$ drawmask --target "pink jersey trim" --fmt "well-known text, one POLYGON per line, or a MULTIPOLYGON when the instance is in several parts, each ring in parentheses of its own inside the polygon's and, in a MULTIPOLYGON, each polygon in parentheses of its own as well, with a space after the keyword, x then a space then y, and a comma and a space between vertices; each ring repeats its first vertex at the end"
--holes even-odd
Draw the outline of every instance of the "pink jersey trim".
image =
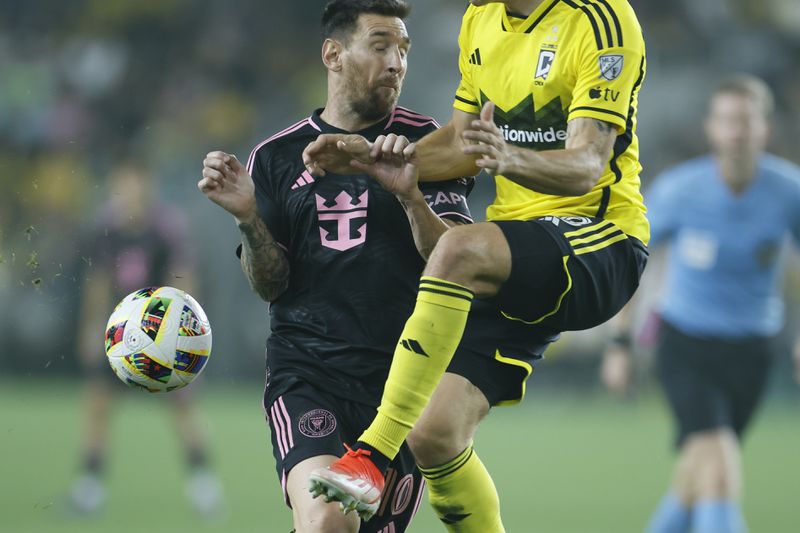
POLYGON ((322 131, 320 127, 313 121, 312 117, 309 117, 308 120, 310 125, 315 129, 320 132, 322 131))
POLYGON ((291 421, 282 396, 280 396, 277 401, 279 405, 280 409, 285 417, 287 427, 287 431, 289 443, 289 448, 287 449, 292 449, 294 447, 293 436, 293 431, 291 421))
POLYGON ((431 117, 417 113, 406 108, 401 107, 397 107, 393 110, 385 129, 388 129, 393 124, 397 122, 419 127, 431 124, 438 128, 439 124, 431 117))
POLYGON ((290 421, 287 416, 283 418, 284 415, 279 406, 280 397, 272 406, 272 410, 274 425, 276 431, 278 444, 282 460, 287 455, 290 449, 288 435, 291 430, 290 421))
MULTIPOLYGON (((254 164, 256 152, 262 147, 273 140, 283 137, 297 130, 310 123, 310 117, 307 117, 299 122, 275 134, 258 144, 252 151, 248 159, 247 168, 248 173, 252 174, 252 169, 254 164)), ((319 128, 315 125, 312 126, 319 130, 319 128)))

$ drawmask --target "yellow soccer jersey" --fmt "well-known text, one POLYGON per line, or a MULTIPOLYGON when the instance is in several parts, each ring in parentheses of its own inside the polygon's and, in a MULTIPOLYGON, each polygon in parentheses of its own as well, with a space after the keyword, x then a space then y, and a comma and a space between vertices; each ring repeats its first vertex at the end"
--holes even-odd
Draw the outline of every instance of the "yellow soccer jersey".
POLYGON ((564 149, 568 120, 580 117, 596 118, 615 125, 619 132, 612 155, 603 175, 592 191, 580 197, 565 197, 538 193, 497 175, 497 196, 487 211, 488 220, 531 219, 546 216, 590 216, 610 220, 626 233, 648 243, 649 227, 640 190, 636 113, 638 92, 645 75, 645 50, 642 32, 634 12, 626 0, 545 0, 529 17, 523 18, 508 14, 503 3, 491 3, 480 7, 470 6, 464 16, 459 37, 461 81, 456 93, 454 108, 478 115, 482 104, 489 100, 496 104, 495 120, 509 144, 536 150, 564 149))

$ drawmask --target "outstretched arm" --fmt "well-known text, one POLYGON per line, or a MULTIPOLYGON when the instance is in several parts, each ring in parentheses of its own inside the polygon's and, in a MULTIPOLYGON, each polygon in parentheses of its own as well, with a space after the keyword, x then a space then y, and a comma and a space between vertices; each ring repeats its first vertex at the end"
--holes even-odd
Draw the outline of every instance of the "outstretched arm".
POLYGON ((274 301, 285 291, 288 286, 290 270, 288 260, 283 249, 277 243, 261 218, 257 214, 247 219, 236 221, 242 236, 242 251, 240 260, 242 268, 252 289, 265 301, 274 301))
POLYGON ((629 302, 610 322, 611 335, 602 357, 600 369, 600 378, 603 383, 611 392, 623 396, 629 392, 631 384, 633 369, 632 355, 633 349, 632 326, 633 302, 629 302))
POLYGON ((198 183, 198 188, 211 200, 233 215, 242 236, 241 266, 252 288, 263 300, 272 301, 279 297, 287 288, 289 279, 289 263, 285 253, 275 240, 266 225, 257 212, 254 183, 247 170, 234 155, 219 151, 208 153, 203 163, 203 177, 198 183))
POLYGON ((464 151, 472 143, 464 137, 464 132, 470 129, 470 125, 478 116, 455 109, 450 122, 425 136, 417 142, 416 159, 421 181, 440 181, 459 178, 465 176, 473 176, 481 170, 476 164, 476 156, 464 151))
POLYGON ((477 166, 494 175, 500 175, 522 186, 544 194, 567 196, 580 196, 589 192, 601 177, 610 157, 614 143, 618 135, 616 126, 606 122, 590 118, 575 118, 568 123, 565 149, 542 151, 536 151, 507 144, 493 119, 494 104, 488 101, 482 109, 480 118, 472 122, 463 137, 475 143, 464 148, 466 154, 482 157, 477 162, 477 166))
MULTIPOLYGON (((477 116, 455 109, 450 122, 441 128, 430 133, 417 142, 417 147, 413 161, 418 168, 420 181, 440 181, 475 175, 480 169, 475 165, 476 156, 465 153, 464 147, 471 143, 463 138, 463 133, 477 116)), ((314 176, 324 176, 327 171, 343 174, 352 174, 359 168, 353 162, 358 162, 369 165, 376 162, 382 148, 380 144, 367 141, 363 136, 355 134, 322 134, 308 145, 303 152, 303 160, 306 167, 314 176)))
POLYGON ((428 205, 418 185, 419 174, 416 164, 416 145, 409 142, 407 138, 393 134, 385 136, 379 136, 372 145, 371 154, 372 163, 362 163, 356 160, 352 162, 354 168, 371 175, 388 191, 395 195, 405 211, 410 224, 416 247, 421 255, 426 261, 442 234, 455 223, 443 220, 428 205))

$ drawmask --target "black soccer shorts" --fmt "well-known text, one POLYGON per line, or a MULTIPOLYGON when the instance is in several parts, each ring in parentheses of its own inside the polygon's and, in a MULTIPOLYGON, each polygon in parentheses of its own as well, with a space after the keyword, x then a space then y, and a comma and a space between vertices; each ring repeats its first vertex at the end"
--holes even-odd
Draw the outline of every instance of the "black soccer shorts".
MULTIPOLYGON (((265 403, 266 416, 271 432, 271 438, 277 473, 283 489, 286 504, 291 507, 286 490, 286 479, 292 467, 306 459, 321 455, 342 456, 345 451, 343 443, 354 444, 376 415, 376 408, 328 394, 304 382, 297 382, 270 404, 265 403)), ((407 529, 420 506, 425 488, 423 479, 417 468, 412 454, 405 442, 386 473, 386 484, 379 509, 370 521, 362 523, 359 533, 381 533, 392 532, 401 533, 407 529)))
POLYGON ((680 447, 688 435, 701 431, 722 428, 730 428, 741 438, 761 400, 765 390, 776 344, 772 337, 753 337, 738 339, 701 338, 687 334, 662 319, 660 326, 659 339, 656 354, 656 370, 676 422, 676 445, 680 447))
POLYGON ((603 323, 615 315, 631 297, 637 288, 648 257, 647 249, 640 241, 626 235, 609 221, 585 217, 547 217, 528 221, 496 221, 508 241, 512 258, 511 274, 495 297, 473 302, 463 338, 447 371, 465 377, 482 391, 491 405, 513 404, 521 401, 525 390, 525 382, 548 345, 558 339, 562 331, 587 329, 603 323))

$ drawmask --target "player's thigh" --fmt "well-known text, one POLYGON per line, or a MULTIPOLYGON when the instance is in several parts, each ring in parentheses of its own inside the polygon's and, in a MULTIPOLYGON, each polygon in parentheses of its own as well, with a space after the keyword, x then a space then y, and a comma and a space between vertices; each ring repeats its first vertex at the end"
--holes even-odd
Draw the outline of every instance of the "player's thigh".
MULTIPOLYGON (((285 502, 292 508, 298 531, 349 531, 345 528, 358 523, 353 512, 345 522, 337 504, 325 504, 323 498, 311 499, 308 490, 309 473, 318 466, 325 466, 345 453, 343 443, 354 443, 375 417, 376 407, 342 398, 320 390, 307 383, 299 382, 282 394, 265 402, 278 477, 284 490, 285 502), (313 523, 314 527, 304 530, 299 525, 313 523)), ((424 484, 408 445, 404 445, 390 464, 386 476, 386 485, 377 514, 357 530, 363 533, 390 531, 401 533, 406 530, 414 516, 421 500, 424 484)))
POLYGON ((726 359, 724 379, 724 386, 729 396, 732 407, 732 426, 739 439, 745 433, 764 396, 766 389, 776 346, 775 340, 771 338, 754 338, 736 342, 732 342, 720 347, 721 352, 718 357, 726 359))
POLYGON ((305 383, 297 383, 284 393, 273 398, 265 399, 265 407, 278 479, 284 491, 285 501, 290 507, 294 506, 289 490, 289 479, 296 466, 312 458, 328 456, 338 457, 345 452, 342 442, 351 442, 354 436, 343 423, 346 415, 339 406, 337 400, 305 383))
POLYGON ((638 286, 647 255, 644 245, 628 237, 610 222, 586 217, 547 217, 528 221, 496 221, 509 245, 512 261, 511 273, 496 296, 492 300, 506 317, 532 325, 543 324, 557 331, 587 329, 608 320, 627 302, 638 286))
POLYGON ((720 428, 732 428, 732 407, 729 394, 725 390, 720 381, 720 374, 725 371, 726 362, 709 357, 712 346, 705 341, 686 334, 676 328, 666 321, 662 321, 658 345, 656 351, 656 373, 675 419, 678 431, 675 444, 682 446, 685 440, 692 434, 720 428))
POLYGON ((418 462, 423 468, 436 466, 447 462, 467 448, 471 443, 478 425, 488 412, 490 407, 489 402, 481 390, 464 377, 453 373, 445 373, 429 403, 408 438, 408 443, 418 462))
POLYGON ((443 279, 469 287, 479 297, 494 296, 510 275, 512 259, 509 246, 503 233, 495 223, 480 223, 471 225, 456 226, 443 234, 429 258, 425 270, 425 275, 443 279))
POLYGON ((286 492, 292 507, 295 529, 297 533, 336 532, 357 532, 360 526, 360 521, 356 513, 345 514, 341 512, 338 502, 326 503, 323 498, 313 498, 308 489, 309 477, 314 470, 328 466, 339 457, 332 455, 323 455, 308 458, 295 465, 289 472, 286 482, 286 492))

